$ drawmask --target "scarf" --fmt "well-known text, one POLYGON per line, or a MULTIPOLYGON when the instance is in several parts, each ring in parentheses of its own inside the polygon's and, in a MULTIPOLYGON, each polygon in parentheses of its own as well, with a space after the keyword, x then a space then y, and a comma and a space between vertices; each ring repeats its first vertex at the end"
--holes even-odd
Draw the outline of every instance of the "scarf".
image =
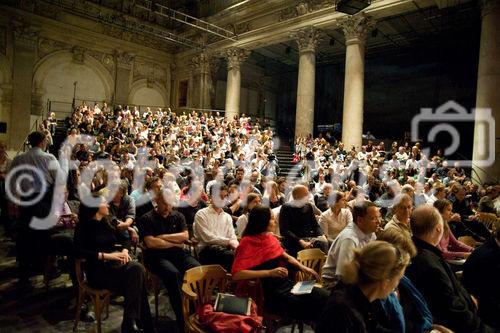
POLYGON ((233 275, 240 271, 250 269, 282 255, 284 251, 276 237, 271 233, 262 233, 262 234, 243 237, 239 245, 236 250, 235 256, 232 268, 232 273, 233 275))

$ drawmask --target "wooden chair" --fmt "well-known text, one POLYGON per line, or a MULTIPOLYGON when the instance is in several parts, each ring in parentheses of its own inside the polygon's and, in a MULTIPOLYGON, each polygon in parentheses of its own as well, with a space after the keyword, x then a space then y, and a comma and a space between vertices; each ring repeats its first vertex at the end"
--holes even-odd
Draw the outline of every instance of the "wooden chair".
POLYGON ((469 236, 462 236, 458 238, 458 242, 459 241, 463 243, 468 246, 472 247, 476 247, 482 243, 476 241, 473 237, 469 236))
POLYGON ((496 223, 500 221, 500 218, 497 218, 496 214, 490 213, 479 212, 478 215, 478 221, 484 224, 488 229, 488 230, 492 231, 495 224, 496 223))
POLYGON ((89 295, 93 303, 94 311, 96 316, 97 328, 97 333, 101 333, 101 317, 104 307, 106 307, 106 315, 105 319, 109 318, 109 302, 112 292, 106 289, 96 289, 89 286, 82 268, 83 259, 75 259, 75 267, 78 284, 79 289, 78 300, 76 307, 76 314, 74 322, 73 331, 75 332, 77 328, 80 317, 81 309, 84 299, 89 295))
MULTIPOLYGON (((297 260, 305 266, 312 269, 316 271, 321 278, 322 269, 325 263, 326 259, 326 255, 320 249, 315 248, 311 249, 300 250, 297 254, 297 260)), ((296 275, 296 282, 314 279, 311 275, 300 271, 296 275)), ((321 280, 317 282, 321 284, 321 280)))
MULTIPOLYGON (((154 297, 155 311, 155 320, 158 321, 159 315, 159 295, 161 291, 162 287, 162 281, 158 276, 147 269, 144 263, 144 251, 146 247, 144 243, 139 243, 138 246, 141 250, 141 255, 139 256, 141 264, 146 268, 146 276, 148 289, 152 293, 154 297)), ((185 244, 192 255, 198 260, 198 256, 196 248, 199 241, 194 238, 191 238, 191 239, 185 242, 185 244)))
POLYGON ((192 268, 186 271, 182 288, 183 300, 183 311, 186 328, 186 332, 201 333, 207 332, 199 323, 196 311, 198 307, 211 301, 211 299, 215 291, 224 292, 228 279, 228 275, 224 268, 219 265, 208 265, 192 268))
POLYGON ((55 264, 58 258, 54 255, 48 255, 46 259, 45 265, 44 268, 43 282, 45 287, 46 293, 49 289, 50 281, 50 276, 55 264))

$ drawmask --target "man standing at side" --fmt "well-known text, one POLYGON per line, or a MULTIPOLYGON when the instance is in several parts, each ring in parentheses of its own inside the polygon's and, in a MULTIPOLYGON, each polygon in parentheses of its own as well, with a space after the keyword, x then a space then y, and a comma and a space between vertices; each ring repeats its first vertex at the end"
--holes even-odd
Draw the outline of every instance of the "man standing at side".
POLYGON ((444 225, 440 212, 430 205, 421 205, 412 212, 410 223, 413 234, 413 239, 418 251, 417 256, 412 259, 412 264, 406 269, 406 275, 416 286, 426 299, 436 324, 445 326, 458 333, 481 332, 499 332, 485 324, 477 314, 477 308, 474 301, 458 280, 450 267, 444 259, 438 245, 443 235, 444 225))
POLYGON ((333 288, 343 274, 342 269, 342 262, 352 259, 353 249, 362 247, 371 241, 376 239, 375 233, 379 227, 381 216, 379 209, 375 204, 369 201, 364 201, 354 206, 353 211, 353 222, 350 222, 339 234, 335 239, 330 248, 328 254, 327 259, 322 271, 323 284, 325 288, 329 289, 333 288))
POLYGON ((10 193, 17 198, 8 198, 11 200, 15 199, 19 201, 20 221, 19 233, 16 244, 17 250, 17 259, 19 264, 20 282, 27 283, 32 266, 42 264, 51 233, 46 226, 30 225, 33 217, 44 218, 48 215, 51 209, 52 199, 59 165, 57 159, 51 154, 45 152, 47 143, 46 135, 42 132, 31 132, 28 137, 28 141, 31 147, 28 151, 15 157, 11 164, 9 185, 10 193))

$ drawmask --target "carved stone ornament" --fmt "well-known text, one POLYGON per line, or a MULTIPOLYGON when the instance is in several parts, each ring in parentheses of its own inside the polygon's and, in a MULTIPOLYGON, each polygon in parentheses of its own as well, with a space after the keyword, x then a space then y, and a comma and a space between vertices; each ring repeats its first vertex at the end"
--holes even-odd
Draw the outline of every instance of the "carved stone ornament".
POLYGON ((312 26, 311 26, 295 31, 291 33, 291 37, 296 39, 298 46, 300 52, 315 52, 316 46, 320 39, 320 31, 312 26))
POLYGON ((6 36, 7 36, 6 32, 6 28, 2 26, 0 26, 0 53, 5 54, 6 52, 6 36))
POLYGON ((364 14, 360 14, 358 15, 354 15, 338 20, 338 26, 343 30, 346 40, 346 44, 359 43, 363 43, 366 39, 367 33, 373 29, 375 25, 375 22, 364 14))
POLYGON ((289 7, 281 10, 280 15, 280 21, 283 21, 307 14, 312 12, 326 8, 333 7, 335 4, 335 0, 303 0, 293 7, 289 7))
POLYGON ((83 48, 75 46, 72 50, 73 56, 73 61, 76 63, 82 64, 84 63, 85 55, 85 51, 83 48))
POLYGON ((39 58, 40 58, 46 55, 55 51, 62 50, 72 50, 72 45, 59 41, 44 37, 45 38, 40 38, 38 46, 38 54, 39 58))
POLYGON ((242 62, 246 60, 251 53, 251 51, 243 49, 235 48, 229 48, 231 49, 226 49, 224 52, 225 58, 226 56, 227 62, 228 70, 230 70, 234 69, 239 70, 242 62))
POLYGON ((12 21, 12 26, 14 33, 16 43, 20 43, 27 47, 36 47, 38 38, 39 30, 38 28, 35 28, 23 22, 17 21, 12 21))
POLYGON ((117 65, 117 66, 122 68, 131 69, 135 58, 135 55, 124 52, 116 51, 115 54, 117 65))
POLYGON ((198 73, 205 74, 209 74, 212 61, 213 57, 209 55, 204 52, 203 52, 191 58, 191 63, 193 70, 194 70, 198 73))
POLYGON ((500 0, 480 0, 479 2, 481 10, 481 16, 483 17, 493 12, 497 6, 500 6, 500 0))

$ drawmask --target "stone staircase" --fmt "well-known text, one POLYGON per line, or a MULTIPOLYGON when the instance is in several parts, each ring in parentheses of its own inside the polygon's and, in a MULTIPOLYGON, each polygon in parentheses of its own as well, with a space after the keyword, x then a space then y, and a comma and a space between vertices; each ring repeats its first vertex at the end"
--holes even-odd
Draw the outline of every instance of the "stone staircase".
POLYGON ((58 157, 58 153, 61 146, 63 144, 67 137, 68 126, 66 120, 64 119, 58 119, 55 134, 53 138, 53 145, 51 148, 51 153, 58 157))
POLYGON ((294 165, 292 162, 293 156, 294 151, 292 149, 289 145, 283 144, 286 141, 282 140, 282 143, 278 149, 274 152, 278 160, 279 165, 280 169, 280 176, 285 177, 287 177, 289 174, 294 165))

